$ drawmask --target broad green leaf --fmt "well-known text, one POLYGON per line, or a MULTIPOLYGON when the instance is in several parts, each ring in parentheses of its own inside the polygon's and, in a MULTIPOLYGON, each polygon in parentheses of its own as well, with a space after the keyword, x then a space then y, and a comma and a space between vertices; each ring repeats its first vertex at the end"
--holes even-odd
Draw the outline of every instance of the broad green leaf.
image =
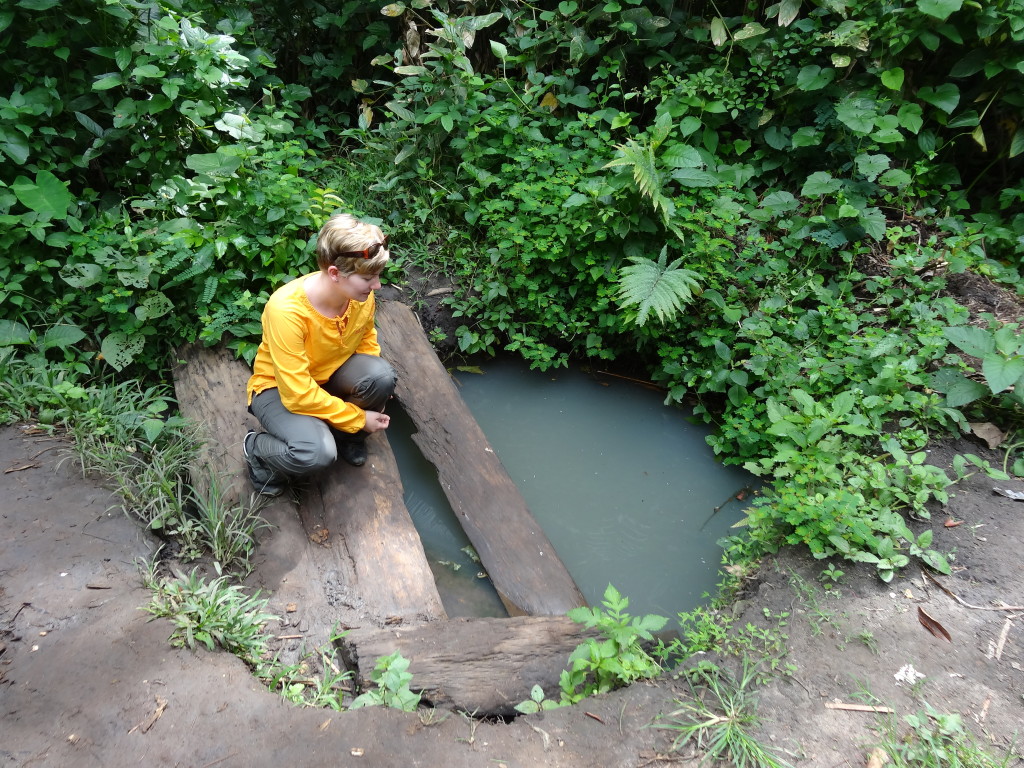
POLYGON ((795 148, 810 146, 816 146, 820 144, 823 137, 823 133, 811 126, 804 126, 795 131, 792 137, 792 146, 795 148))
POLYGON ((927 86, 923 87, 917 91, 917 97, 950 115, 959 103, 960 97, 960 93, 958 87, 954 84, 950 83, 946 83, 934 88, 927 86))
POLYGON ((17 344, 28 344, 31 340, 31 333, 28 327, 18 322, 6 319, 0 319, 0 347, 11 346, 17 344))
POLYGON ((185 165, 196 172, 216 176, 230 176, 239 168, 242 162, 242 158, 236 155, 220 152, 213 153, 189 155, 185 160, 185 165))
POLYGON ((115 53, 114 58, 119 70, 124 71, 131 62, 133 55, 131 48, 120 48, 115 53))
POLYGON ((162 432, 166 424, 162 419, 151 418, 143 420, 141 425, 146 438, 149 443, 153 443, 162 432))
POLYGON ((418 65, 403 65, 394 68, 395 73, 404 76, 421 75, 425 74, 429 71, 426 67, 418 65))
POLYGON ((490 43, 491 51, 496 58, 501 61, 505 61, 508 56, 508 51, 506 46, 499 42, 491 40, 490 43))
POLYGON ((823 195, 833 194, 842 188, 842 181, 834 178, 826 171, 818 171, 810 175, 805 182, 801 190, 801 195, 807 197, 819 197, 823 195))
POLYGON ((873 129, 875 114, 874 102, 865 98, 856 97, 843 99, 836 107, 836 116, 844 124, 856 133, 867 134, 873 129))
POLYGON ((67 324, 57 324, 47 329, 44 335, 40 345, 43 350, 54 348, 64 349, 72 346, 87 336, 77 325, 67 324))
POLYGON ((154 78, 158 78, 163 76, 165 72, 155 65, 149 64, 146 64, 135 67, 131 74, 131 76, 137 79, 154 78))
POLYGON ((87 288, 99 282, 105 272, 99 265, 84 263, 66 267, 60 271, 60 275, 64 281, 74 288, 87 288))
POLYGON ((812 91, 819 90, 829 84, 834 80, 836 73, 835 69, 829 68, 822 69, 819 65, 810 65, 802 68, 798 74, 796 82, 798 88, 803 91, 812 91))
POLYGON ((21 0, 16 4, 20 7, 30 10, 39 11, 48 10, 57 6, 60 4, 60 0, 21 0))
POLYGON ((581 193, 572 193, 561 206, 564 208, 570 208, 577 207, 586 203, 589 198, 585 195, 581 193))
POLYGON ((1009 149, 1009 157, 1012 158, 1017 156, 1024 152, 1024 127, 1019 127, 1012 137, 1009 149))
POLYGON ((1005 356, 1012 356, 1018 354, 1024 354, 1024 338, 1021 334, 1018 325, 1014 323, 1011 323, 1006 325, 1002 325, 994 334, 994 341, 996 350, 1005 356))
POLYGON ((989 354, 982 359, 982 371, 992 393, 997 394, 1005 390, 1016 382, 1024 373, 1024 358, 1019 357, 1007 358, 998 354, 989 354))
POLYGON ((92 133, 95 137, 102 137, 104 133, 103 128, 93 119, 81 112, 76 112, 73 114, 80 124, 92 133))
POLYGON ((734 33, 734 39, 738 41, 753 38, 767 33, 769 30, 757 22, 749 22, 734 33))
POLYGON ((121 332, 114 332, 105 337, 101 344, 101 355, 104 360, 118 371, 122 370, 131 363, 144 347, 144 339, 141 335, 129 336, 121 332))
POLYGON ((855 164, 859 172, 870 181, 874 181, 881 173, 889 168, 890 162, 890 158, 883 154, 861 154, 856 157, 855 164))
POLYGON ((901 126, 912 133, 917 134, 923 125, 923 113, 920 105, 907 103, 901 106, 897 114, 897 118, 901 126))
POLYGON ((884 186, 893 187, 901 189, 907 186, 912 182, 912 178, 909 173, 901 169, 890 169, 881 175, 877 182, 884 186))
POLYGON ((7 130, 2 126, 0 126, 0 149, 18 165, 24 165, 27 161, 30 154, 30 146, 27 137, 19 131, 14 129, 7 130))
POLYGON ((815 404, 814 399, 807 393, 801 389, 795 388, 790 391, 791 398, 800 406, 802 414, 809 415, 814 412, 815 404))
POLYGON ((878 208, 874 207, 870 207, 865 209, 858 218, 858 222, 868 235, 878 241, 884 240, 887 225, 885 214, 878 208))
POLYGON ((789 192, 784 190, 771 193, 762 200, 759 207, 768 211, 774 216, 794 210, 799 207, 799 201, 789 192))
POLYGON ((780 27, 786 27, 792 24, 796 19, 799 14, 801 4, 801 0, 781 0, 779 6, 778 23, 780 27))
POLYGON ((972 127, 980 125, 980 114, 975 110, 968 110, 959 113, 948 121, 947 128, 955 128, 972 127))
POLYGON ((892 90, 900 90, 903 86, 905 75, 903 68, 899 67, 895 67, 886 71, 881 74, 881 81, 884 86, 892 90))
POLYGON ((400 118, 412 122, 416 122, 416 115, 400 103, 392 100, 387 102, 385 106, 400 118))
POLYGON ((722 17, 718 16, 711 21, 710 29, 711 40, 716 47, 722 46, 728 39, 728 30, 722 17))
POLYGON ((0 32, 2 32, 8 28, 12 22, 14 17, 14 11, 2 11, 0 14, 0 32))
POLYGON ((704 166, 704 162, 698 150, 690 145, 682 144, 672 144, 660 159, 667 165, 674 168, 699 168, 704 166))
POLYGON ((145 295, 135 310, 135 314, 138 319, 142 321, 154 319, 165 315, 174 309, 174 304, 166 295, 158 291, 149 291, 145 295))
POLYGON ((992 334, 985 330, 974 326, 953 326, 942 329, 944 336, 953 344, 966 353, 975 357, 982 358, 996 350, 992 334))
POLYGON ((972 131, 971 136, 973 140, 978 144, 983 152, 988 150, 987 144, 982 126, 979 125, 972 131))
POLYGON ((478 31, 492 25, 503 18, 503 14, 499 12, 494 12, 486 15, 463 18, 462 20, 471 30, 478 31))
POLYGON ((898 143, 903 142, 905 138, 898 128, 900 127, 899 118, 895 115, 882 115, 875 118, 875 129, 870 133, 871 138, 880 143, 898 143))
POLYGON ((93 83, 92 89, 97 91, 108 90, 122 84, 122 78, 120 73, 110 73, 99 76, 93 83))
POLYGON ((917 6, 921 12, 944 21, 953 13, 961 9, 964 0, 917 0, 917 6))
POLYGON ((36 174, 35 183, 20 175, 11 186, 19 201, 28 208, 38 213, 42 220, 47 221, 53 218, 62 218, 66 216, 68 208, 73 201, 73 197, 68 190, 66 184, 49 171, 41 171, 36 174))
POLYGON ((716 174, 694 168, 681 168, 672 172, 671 177, 684 186, 691 187, 715 187, 720 181, 716 174))

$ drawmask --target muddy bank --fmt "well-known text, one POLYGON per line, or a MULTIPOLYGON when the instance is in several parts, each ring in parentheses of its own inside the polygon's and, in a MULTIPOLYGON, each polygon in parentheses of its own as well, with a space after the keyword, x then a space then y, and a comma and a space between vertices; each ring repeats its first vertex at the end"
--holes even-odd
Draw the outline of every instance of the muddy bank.
MULTIPOLYGON (((227 654, 173 649, 166 642, 172 627, 164 620, 148 621, 136 560, 150 557, 157 543, 120 512, 115 498, 60 459, 62 443, 11 427, 0 430, 0 711, 4 719, 0 759, 12 766, 166 765, 177 766, 325 765, 408 766, 599 766, 696 765, 696 759, 667 753, 673 732, 650 727, 684 695, 684 687, 670 676, 571 707, 504 723, 480 722, 455 713, 405 713, 377 708, 346 712, 294 707, 258 683, 241 662, 227 654)), ((998 603, 1024 604, 1024 570, 1017 545, 1024 534, 1024 505, 993 493, 995 486, 1024 491, 1024 482, 998 483, 976 474, 957 489, 949 507, 933 517, 937 546, 956 551, 955 574, 940 579, 948 593, 923 580, 915 567, 885 586, 869 570, 839 563, 845 573, 831 594, 825 594, 818 578, 825 564, 791 551, 766 561, 737 608, 737 627, 770 628, 786 638, 778 657, 785 671, 760 691, 761 737, 794 766, 863 766, 877 715, 826 707, 827 703, 860 701, 865 691, 900 716, 918 711, 926 701, 940 711, 959 712, 979 739, 1005 749, 1024 718, 1024 611, 1002 610, 998 603), (917 619, 919 606, 949 630, 950 641, 930 634, 917 619), (894 675, 908 663, 926 677, 915 687, 897 683, 894 675), (942 525, 948 517, 964 523, 951 529, 942 525)), ((978 445, 968 441, 932 451, 937 464, 948 462, 954 450, 985 453, 978 445)))

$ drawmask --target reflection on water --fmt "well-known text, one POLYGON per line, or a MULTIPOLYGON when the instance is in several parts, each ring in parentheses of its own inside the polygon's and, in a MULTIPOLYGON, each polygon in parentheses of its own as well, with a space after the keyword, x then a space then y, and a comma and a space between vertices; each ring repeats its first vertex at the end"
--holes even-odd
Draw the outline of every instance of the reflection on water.
MULTIPOLYGON (((746 471, 718 464, 704 440, 708 428, 690 423, 682 410, 664 407, 662 394, 626 381, 589 375, 577 370, 540 373, 517 360, 497 360, 482 365, 483 374, 457 373, 461 394, 534 514, 589 602, 597 606, 609 582, 630 599, 630 614, 655 613, 671 617, 702 604, 702 593, 714 591, 721 552, 716 543, 741 516, 742 504, 734 500, 713 512, 754 480, 746 471)), ((436 471, 425 462, 408 436, 412 426, 396 417, 389 432, 406 488, 406 502, 419 528, 450 615, 502 615, 499 598, 476 577, 479 568, 462 549, 468 543, 436 481, 436 471), (409 470, 418 458, 420 480, 409 470), (473 595, 479 591, 487 593, 480 602, 473 595)))
POLYGON ((438 482, 436 469, 424 458, 411 438, 414 428, 406 414, 399 407, 389 408, 392 418, 388 433, 388 440, 396 457, 405 491, 404 501, 418 531, 448 617, 502 617, 508 614, 479 563, 474 560, 475 554, 438 482))

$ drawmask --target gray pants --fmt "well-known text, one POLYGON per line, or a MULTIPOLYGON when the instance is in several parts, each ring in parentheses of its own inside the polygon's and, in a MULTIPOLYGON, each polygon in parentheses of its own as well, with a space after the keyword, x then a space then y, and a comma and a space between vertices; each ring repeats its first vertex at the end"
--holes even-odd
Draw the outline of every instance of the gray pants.
MULTIPOLYGON (((250 447, 257 469, 266 469, 266 477, 258 478, 261 483, 279 483, 285 478, 306 475, 332 465, 337 458, 337 440, 364 439, 367 433, 349 434, 335 429, 319 418, 292 413, 284 407, 277 388, 262 391, 252 399, 250 410, 266 431, 258 434, 251 441, 250 447)), ((365 410, 381 411, 394 391, 397 375, 393 367, 379 356, 355 354, 340 367, 323 386, 327 392, 365 410)))

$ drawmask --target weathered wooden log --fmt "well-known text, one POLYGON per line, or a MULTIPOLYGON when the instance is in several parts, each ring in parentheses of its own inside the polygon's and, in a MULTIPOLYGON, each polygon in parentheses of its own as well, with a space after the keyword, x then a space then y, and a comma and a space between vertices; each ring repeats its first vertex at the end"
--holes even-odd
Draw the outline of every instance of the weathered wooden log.
POLYGON ((384 433, 378 432, 367 439, 368 459, 364 467, 353 467, 340 460, 316 478, 301 500, 299 513, 305 529, 333 561, 336 571, 351 563, 352 578, 349 587, 361 604, 353 606, 378 622, 437 620, 446 615, 418 533, 403 500, 403 487, 394 455, 384 433))
POLYGON ((418 430, 413 438, 427 459, 437 467, 441 486, 510 615, 558 615, 586 603, 583 596, 487 440, 428 341, 416 317, 408 307, 397 302, 379 301, 377 305, 378 336, 385 356, 399 372, 396 396, 418 430))
POLYGON ((245 386, 251 372, 244 363, 223 350, 193 344, 182 347, 178 353, 178 362, 173 371, 174 387, 181 414, 200 427, 202 443, 191 479, 201 493, 208 493, 211 481, 218 482, 225 504, 236 505, 247 499, 251 491, 242 458, 242 441, 247 430, 258 426, 257 420, 248 413, 245 398, 245 386))
MULTIPOLYGON (((369 461, 358 469, 339 462, 309 482, 297 510, 287 494, 263 510, 264 517, 279 529, 261 542, 261 566, 254 578, 282 601, 294 603, 315 644, 326 642, 342 608, 347 607, 377 623, 439 619, 446 617, 419 536, 404 504, 402 486, 394 456, 383 432, 368 440, 369 461)), ((247 504, 251 492, 240 445, 247 429, 259 425, 246 409, 245 388, 250 372, 247 366, 224 351, 194 345, 182 349, 173 375, 181 413, 201 426, 205 440, 195 476, 202 479, 204 467, 217 473, 231 503, 247 504)))
POLYGON ((568 666, 568 657, 578 645, 598 633, 563 616, 521 617, 502 619, 458 619, 410 627, 353 629, 340 640, 343 658, 357 675, 363 689, 375 687, 370 677, 378 659, 398 651, 410 662, 408 670, 413 676, 410 687, 422 694, 425 701, 436 707, 458 709, 481 716, 514 714, 515 705, 529 698, 533 685, 540 685, 549 698, 558 699, 560 673, 568 666))

